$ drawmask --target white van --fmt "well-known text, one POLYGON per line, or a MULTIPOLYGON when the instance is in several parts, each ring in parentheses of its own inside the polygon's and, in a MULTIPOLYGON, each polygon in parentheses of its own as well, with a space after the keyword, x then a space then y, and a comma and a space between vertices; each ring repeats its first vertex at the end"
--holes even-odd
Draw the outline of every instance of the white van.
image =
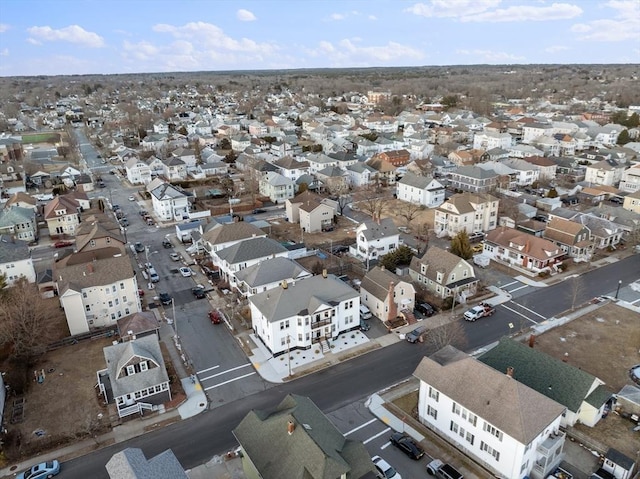
POLYGON ((361 304, 359 310, 360 308, 360 317, 363 319, 367 320, 371 318, 372 317, 372 313, 371 312, 367 306, 361 304))

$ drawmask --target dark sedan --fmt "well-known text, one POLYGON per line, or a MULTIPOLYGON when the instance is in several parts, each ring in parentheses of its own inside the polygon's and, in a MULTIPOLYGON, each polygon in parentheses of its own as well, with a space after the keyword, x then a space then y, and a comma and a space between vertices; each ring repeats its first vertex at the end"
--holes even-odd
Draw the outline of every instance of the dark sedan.
POLYGON ((171 297, 168 293, 164 292, 162 292, 159 294, 159 298, 162 304, 165 305, 170 305, 172 302, 173 301, 171 297))
POLYGON ((416 304, 415 309, 417 311, 423 315, 427 317, 431 317, 432 316, 436 313, 436 309, 430 304, 425 302, 421 302, 416 304))
POLYGON ((423 449, 419 446, 416 443, 412 438, 405 434, 399 432, 393 433, 390 438, 390 442, 411 458, 415 460, 419 460, 425 453, 423 449))

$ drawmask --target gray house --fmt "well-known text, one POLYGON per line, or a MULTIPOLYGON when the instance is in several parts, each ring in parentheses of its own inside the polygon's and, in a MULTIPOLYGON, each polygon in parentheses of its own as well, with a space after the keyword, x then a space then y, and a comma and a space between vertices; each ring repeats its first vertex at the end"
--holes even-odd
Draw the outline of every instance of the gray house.
POLYGON ((178 460, 170 449, 167 450, 148 460, 146 458, 142 450, 137 448, 128 448, 113 455, 105 466, 111 479, 189 479, 178 460))

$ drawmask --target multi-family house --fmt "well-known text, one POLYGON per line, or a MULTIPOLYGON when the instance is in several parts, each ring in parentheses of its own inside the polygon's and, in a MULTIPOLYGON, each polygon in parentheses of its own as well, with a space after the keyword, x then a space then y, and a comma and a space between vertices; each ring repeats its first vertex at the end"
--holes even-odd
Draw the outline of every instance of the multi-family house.
POLYGON ((394 273, 382 267, 375 267, 366 273, 362 280, 360 287, 360 298, 361 304, 367 306, 372 313, 382 321, 392 320, 401 315, 408 319, 413 319, 413 311, 415 303, 415 288, 412 284, 394 273))
POLYGON ((375 172, 374 177, 379 185, 394 185, 397 179, 397 171, 398 167, 380 157, 375 156, 366 162, 366 165, 376 171, 375 172))
POLYGON ((55 267, 54 274, 54 279, 61 305, 64 310, 71 335, 84 333, 93 328, 114 325, 118 318, 141 311, 137 280, 129 258, 123 254, 84 263, 55 267))
POLYGON ((550 135, 552 134, 554 130, 552 124, 548 124, 536 123, 533 122, 522 125, 522 142, 527 144, 532 143, 541 136, 550 135))
POLYGON ((543 235, 544 238, 553 242, 559 246, 568 256, 576 258, 583 258, 591 253, 594 247, 589 228, 579 223, 560 217, 552 217, 546 225, 543 235))
POLYGON ((640 188, 639 190, 626 196, 624 200, 622 207, 626 210, 639 214, 640 214, 640 188))
POLYGON ((183 161, 186 166, 187 170, 195 167, 197 162, 196 153, 195 155, 195 150, 184 148, 178 148, 171 153, 172 157, 178 158, 183 161))
POLYGON ((373 168, 363 162, 360 162, 346 167, 345 170, 347 172, 349 185, 353 187, 360 187, 370 185, 377 174, 377 171, 373 168))
POLYGON ((350 247, 350 254, 364 261, 375 260, 392 251, 398 247, 400 242, 399 231, 391 218, 386 218, 381 220, 370 220, 360 224, 356 229, 356 245, 350 247))
POLYGON ((439 206, 445 200, 445 188, 440 182, 429 176, 420 176, 410 173, 406 173, 396 184, 396 196, 399 200, 421 205, 430 208, 439 206))
POLYGON ((422 359, 413 374, 420 381, 418 397, 418 417, 421 422, 498 477, 517 479, 528 476, 534 479, 545 479, 559 464, 563 458, 565 435, 559 427, 566 407, 512 378, 513 370, 499 371, 456 349, 452 346, 447 346, 430 356, 422 359))
POLYGON ((0 210, 0 235, 7 237, 13 237, 18 240, 28 242, 34 242, 38 237, 38 232, 36 218, 34 209, 17 206, 14 206, 0 210))
POLYGON ((299 161, 291 156, 286 156, 281 158, 274 162, 274 165, 279 168, 279 173, 293 181, 296 181, 303 175, 309 172, 309 162, 305 161, 299 161))
POLYGON ((152 156, 146 160, 146 164, 147 164, 150 170, 151 177, 154 178, 161 175, 164 175, 165 163, 164 165, 163 161, 155 156, 152 156))
POLYGON ((503 161, 502 163, 512 169, 512 170, 516 175, 517 180, 516 181, 517 186, 526 186, 531 185, 539 180, 540 169, 523 159, 515 158, 511 158, 503 161))
POLYGON ((187 177, 187 166, 184 161, 180 158, 174 156, 170 156, 170 157, 163 161, 163 170, 162 174, 170 181, 176 181, 185 180, 187 177))
POLYGON ((115 403, 119 417, 124 417, 134 414, 140 414, 145 410, 154 411, 160 405, 171 400, 171 394, 169 384, 169 379, 157 335, 147 335, 108 346, 103 349, 107 368, 97 371, 98 388, 106 403, 115 403))
POLYGON ((619 189, 624 192, 633 193, 640 191, 640 165, 634 165, 627 169, 622 172, 621 179, 619 185, 619 189))
POLYGON ((221 278, 228 282, 231 286, 235 288, 237 283, 235 273, 243 269, 259 263, 269 258, 284 257, 288 257, 289 253, 286 247, 277 241, 270 238, 262 237, 257 237, 238 242, 225 248, 211 253, 213 264, 219 268, 221 278))
POLYGON ((37 205, 38 201, 36 198, 30 195, 25 192, 15 192, 5 203, 3 208, 10 208, 16 206, 33 210, 35 214, 38 207, 37 205))
POLYGON ((248 413, 232 432, 242 450, 244 477, 270 479, 298 477, 303 470, 305 479, 370 479, 376 477, 375 468, 363 443, 344 436, 309 398, 290 394, 285 397, 276 407, 268 410, 254 410, 248 413))
POLYGON ((499 199, 487 193, 481 193, 475 194, 466 192, 454 195, 435 209, 434 220, 434 228, 437 235, 447 235, 451 237, 455 236, 459 231, 464 231, 470 234, 476 232, 486 232, 495 229, 498 223, 498 219, 499 199))
POLYGON ((296 192, 296 182, 276 172, 266 172, 259 180, 259 188, 260 194, 270 199, 274 203, 284 203, 289 199, 293 198, 296 192))
POLYGON ((346 171, 336 166, 330 166, 316 172, 315 177, 320 184, 322 189, 329 192, 334 191, 344 191, 348 185, 349 181, 349 176, 346 171))
POLYGON ((497 132, 486 131, 482 132, 478 132, 474 134, 473 143, 473 148, 476 149, 490 150, 494 148, 500 148, 505 149, 511 146, 514 142, 512 137, 509 133, 503 132, 497 132))
POLYGON ((134 185, 144 184, 148 184, 151 180, 151 169, 148 164, 141 160, 137 158, 131 158, 125 165, 126 174, 129 182, 134 185))
POLYGON ((538 170, 538 178, 541 180, 551 180, 556 178, 557 163, 550 159, 546 157, 536 156, 530 156, 522 159, 524 161, 532 165, 536 169, 538 170))
POLYGON ((322 231, 333 225, 336 209, 332 201, 306 190, 293 198, 286 201, 286 212, 288 221, 292 223, 299 223, 302 231, 308 233, 314 233, 322 231))
POLYGON ((68 195, 56 196, 45 205, 43 215, 45 221, 46 221, 50 236, 67 235, 74 235, 80 223, 80 202, 68 195))
POLYGON ((241 294, 247 297, 273 289, 282 286, 282 282, 292 283, 313 275, 295 261, 285 257, 276 257, 270 258, 243 269, 235 273, 235 286, 241 294))
POLYGON ((14 236, 0 235, 0 274, 6 275, 6 281, 8 286, 14 285, 21 277, 26 279, 30 283, 36 282, 36 273, 34 267, 30 249, 27 242, 16 240, 14 236))
POLYGON ((166 221, 170 221, 187 219, 189 214, 190 208, 189 195, 177 187, 163 182, 149 191, 151 196, 153 209, 158 218, 166 221))
POLYGON ((566 410, 561 419, 562 427, 573 426, 578 423, 591 427, 595 426, 603 416, 607 403, 612 397, 612 393, 607 390, 604 382, 591 374, 566 362, 554 358, 536 349, 509 338, 502 338, 496 346, 479 356, 478 360, 500 372, 510 369, 515 380, 564 406, 566 410))
POLYGON ((318 343, 325 345, 342 333, 357 328, 359 324, 359 309, 360 301, 358 292, 334 276, 324 273, 289 284, 251 296, 249 300, 253 331, 275 357, 291 350, 306 350, 318 343))
POLYGON ((617 160, 609 159, 600 161, 594 164, 588 165, 586 168, 585 181, 593 184, 613 186, 617 185, 622 180, 622 175, 626 168, 626 166, 615 161, 617 160))
POLYGON ((498 262, 512 267, 529 274, 536 274, 544 271, 555 273, 555 267, 560 264, 566 253, 556 244, 548 240, 527 234, 521 231, 506 227, 500 227, 486 234, 484 245, 483 254, 498 262))
POLYGON ((264 231, 248 222, 235 222, 227 224, 216 224, 212 227, 204 232, 200 241, 201 245, 205 251, 207 251, 213 260, 216 252, 240 242, 248 239, 260 237, 265 238, 266 234, 264 231))
POLYGON ((429 247, 421 258, 413 257, 409 268, 409 276, 416 282, 438 297, 443 298, 454 296, 456 300, 472 296, 476 293, 478 283, 473 266, 465 260, 439 247, 429 247))
POLYGON ((468 191, 474 193, 487 193, 492 190, 497 186, 499 175, 491 170, 485 170, 476 166, 461 166, 448 172, 449 184, 452 188, 464 191, 468 191))

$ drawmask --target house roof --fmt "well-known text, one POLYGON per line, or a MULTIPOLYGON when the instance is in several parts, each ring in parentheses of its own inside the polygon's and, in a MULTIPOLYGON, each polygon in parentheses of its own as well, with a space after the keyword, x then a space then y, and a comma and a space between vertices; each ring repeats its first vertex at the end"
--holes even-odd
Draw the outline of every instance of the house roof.
POLYGON ((236 243, 218 251, 216 254, 220 259, 225 261, 230 264, 235 264, 281 254, 288 251, 282 244, 270 238, 264 237, 257 237, 241 241, 236 243))
POLYGON ((168 183, 164 183, 150 191, 149 193, 159 200, 162 200, 179 198, 189 196, 174 186, 168 183))
POLYGON ((422 264, 427 265, 426 272, 422 275, 440 284, 446 284, 450 274, 460 262, 467 262, 451 252, 435 246, 430 246, 421 258, 413 257, 409 268, 420 273, 422 264), (443 281, 437 281, 437 274, 442 272, 443 276, 443 281))
POLYGON ((137 448, 127 448, 114 454, 105 466, 108 473, 111 479, 188 479, 187 475, 173 452, 169 449, 148 460, 146 458, 142 450, 137 448))
POLYGON ((97 221, 92 222, 94 223, 82 223, 82 230, 78 230, 76 233, 76 251, 80 251, 92 240, 103 238, 112 238, 125 245, 124 239, 119 232, 119 228, 117 228, 117 233, 107 230, 104 225, 97 221))
POLYGON ((131 331, 135 335, 157 330, 160 328, 160 324, 153 312, 149 311, 141 312, 128 315, 117 320, 117 325, 120 338, 126 335, 131 331))
MULTIPOLYGON (((544 233, 544 237, 552 241, 556 241, 566 245, 575 245, 577 241, 577 235, 585 229, 583 225, 570 220, 558 217, 553 217, 547 224, 544 233)), ((587 240, 589 239, 589 235, 587 232, 587 240)))
POLYGON ((255 265, 242 269, 235 274, 237 280, 245 283, 252 288, 288 279, 295 279, 312 274, 296 262, 288 258, 282 257, 277 257, 262 261, 255 265))
POLYGON ((363 443, 346 438, 329 420, 309 398, 290 394, 273 410, 251 410, 233 431, 244 452, 263 479, 334 479, 343 476, 358 479, 373 471, 373 465, 363 443), (293 423, 293 432, 288 434, 289 422, 293 423))
POLYGON ((27 243, 19 240, 14 240, 10 235, 0 235, 0 264, 9 263, 9 262, 25 260, 32 256, 27 243))
POLYGON ((169 380, 162 355, 157 335, 147 335, 128 341, 105 347, 103 349, 114 397, 118 397, 166 382, 169 380), (126 376, 120 376, 120 372, 133 360, 137 358, 151 360, 155 365, 147 370, 126 376))
POLYGON ((44 213, 43 215, 45 220, 46 220, 58 217, 55 213, 56 210, 65 209, 67 214, 77 214, 77 209, 80 205, 76 199, 72 198, 67 195, 55 197, 46 204, 44 208, 44 213))
POLYGON ((403 280, 391 271, 381 267, 375 267, 368 272, 363 278, 360 287, 363 290, 367 292, 379 300, 384 301, 388 294, 390 283, 396 285, 403 280))
POLYGON ((286 289, 281 287, 252 296, 249 300, 263 315, 267 321, 272 322, 283 320, 298 315, 304 316, 309 315, 324 307, 334 306, 345 300, 358 298, 359 294, 344 282, 331 275, 324 276, 317 275, 302 280, 290 285, 286 289))
MULTIPOLYGON (((452 205, 458 214, 465 214, 475 212, 477 205, 481 205, 499 200, 488 193, 478 193, 464 192, 462 193, 454 194, 444 203, 452 205)), ((450 214, 451 210, 442 207, 442 205, 436 209, 446 212, 450 214)))
POLYGON ((361 232, 369 242, 370 241, 380 239, 396 235, 399 235, 399 231, 391 218, 384 218, 378 222, 370 220, 363 223, 366 228, 361 232))
POLYGON ((429 176, 419 176, 413 173, 407 172, 397 184, 401 184, 421 189, 426 189, 433 180, 433 178, 429 176))
POLYGON ((459 351, 450 345, 431 356, 423 358, 414 372, 414 376, 433 387, 476 415, 523 444, 529 444, 563 413, 565 407, 539 393, 517 380, 459 351))
POLYGON ((108 285, 121 280, 132 278, 135 274, 131 265, 130 259, 126 256, 116 256, 86 263, 71 265, 55 269, 55 279, 58 284, 58 288, 61 294, 70 289, 78 292, 85 288, 108 285))
POLYGON ((236 223, 222 224, 217 224, 212 228, 203 234, 203 239, 213 245, 219 245, 236 241, 240 241, 254 237, 266 236, 266 233, 259 228, 247 222, 234 222, 236 223))
MULTIPOLYGON (((588 395, 590 390, 597 378, 585 371, 577 368, 535 349, 508 338, 502 338, 497 346, 478 357, 478 360, 501 372, 506 371, 508 367, 514 368, 513 377, 518 381, 561 404, 573 412, 577 412, 588 395)), ((604 404, 605 400, 596 407, 604 404)))
POLYGON ((562 256, 564 254, 562 250, 551 241, 528 234, 521 231, 503 226, 488 232, 485 238, 485 242, 492 243, 502 246, 510 250, 517 250, 522 254, 543 261, 556 257, 562 256))
POLYGON ((34 223, 35 221, 35 211, 31 208, 26 208, 18 206, 14 206, 0 211, 0 228, 7 227, 29 222, 34 223))

